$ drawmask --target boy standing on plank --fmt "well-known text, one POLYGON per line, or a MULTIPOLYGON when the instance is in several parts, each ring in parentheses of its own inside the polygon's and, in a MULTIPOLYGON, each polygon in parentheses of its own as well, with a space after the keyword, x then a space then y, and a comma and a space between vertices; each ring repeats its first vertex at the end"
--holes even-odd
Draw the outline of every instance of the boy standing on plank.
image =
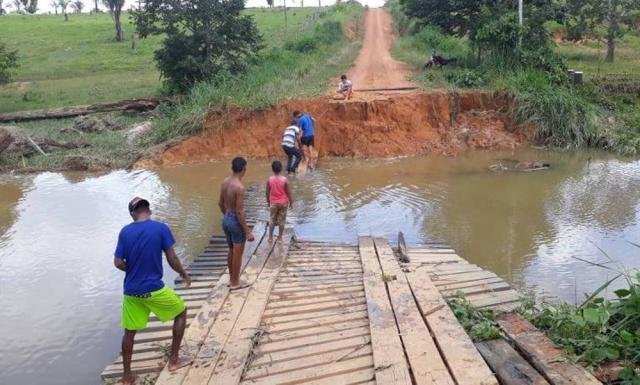
POLYGON ((232 160, 232 176, 226 178, 221 185, 219 200, 219 207, 223 215, 222 225, 226 238, 229 249, 228 254, 228 267, 230 275, 230 290, 236 290, 248 287, 249 283, 240 281, 242 258, 246 241, 254 241, 254 237, 246 222, 244 203, 245 189, 241 181, 246 172, 247 161, 241 157, 237 157, 232 160))
POLYGON ((287 209, 293 205, 293 197, 286 177, 281 175, 282 169, 282 165, 280 161, 276 160, 272 164, 273 175, 269 177, 266 187, 266 195, 267 203, 270 208, 269 242, 273 242, 273 236, 275 225, 279 227, 278 241, 282 243, 286 221, 287 209))
POLYGON ((150 206, 147 200, 137 197, 128 204, 129 212, 134 221, 123 228, 120 232, 114 258, 115 267, 125 272, 124 285, 124 294, 122 310, 122 325, 125 330, 122 342, 122 352, 124 372, 122 380, 123 385, 134 385, 136 377, 131 373, 131 362, 136 331, 146 328, 151 311, 163 322, 173 320, 173 336, 168 365, 169 371, 174 371, 191 363, 191 359, 179 358, 179 349, 186 325, 187 313, 184 301, 170 288, 165 286, 162 280, 163 272, 162 255, 164 251, 169 266, 181 276, 187 288, 191 285, 191 278, 184 270, 174 250, 175 241, 170 229, 166 224, 152 220, 150 206))

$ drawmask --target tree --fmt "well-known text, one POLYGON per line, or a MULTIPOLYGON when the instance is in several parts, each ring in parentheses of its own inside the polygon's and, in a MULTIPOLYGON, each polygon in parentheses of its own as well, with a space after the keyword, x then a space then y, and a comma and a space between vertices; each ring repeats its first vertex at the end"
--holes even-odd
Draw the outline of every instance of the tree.
POLYGON ((24 9, 27 13, 34 14, 36 13, 38 9, 37 6, 37 0, 23 0, 24 9))
POLYGON ((268 3, 269 8, 272 8, 274 4, 274 0, 267 0, 267 5, 268 3))
POLYGON ((124 41, 124 34, 123 32, 120 18, 121 18, 122 11, 125 1, 123 0, 103 0, 103 4, 108 8, 111 15, 114 21, 114 26, 116 31, 115 40, 119 42, 124 41))
POLYGON ((81 13, 83 8, 84 8, 84 4, 79 0, 77 0, 71 3, 71 7, 74 11, 74 13, 81 13))
POLYGON ((94 10, 92 10, 96 13, 100 12, 98 5, 99 1, 98 0, 94 0, 94 10))
POLYGON ((598 38, 603 38, 606 42, 607 47, 606 62, 613 62, 615 58, 616 40, 622 37, 628 29, 633 27, 640 7, 640 0, 567 0, 567 7, 566 24, 570 39, 575 40, 581 39, 584 35, 588 34, 598 38), (606 31, 603 36, 599 36, 599 25, 606 25, 606 31))
POLYGON ((50 7, 54 9, 55 15, 59 14, 58 13, 58 9, 59 5, 57 1, 58 0, 53 0, 49 5, 50 7))
POLYGON ((16 50, 9 50, 4 42, 0 42, 0 84, 8 83, 11 77, 11 72, 13 69, 18 67, 18 54, 16 50))
POLYGON ((6 13, 6 12, 3 7, 2 4, 3 6, 3 0, 0 0, 0 15, 2 15, 6 13))
POLYGON ((58 4, 64 16, 65 21, 68 21, 67 7, 70 5, 71 1, 72 0, 58 0, 58 4))
POLYGON ((262 46, 262 40, 255 22, 252 17, 240 13, 244 8, 244 0, 147 0, 142 10, 133 12, 133 18, 137 31, 142 38, 152 35, 162 35, 166 36, 160 49, 155 52, 155 59, 167 86, 173 91, 184 91, 199 81, 215 81, 225 74, 232 75, 242 73, 250 61, 262 46))
POLYGON ((23 12, 22 9, 23 5, 22 0, 13 0, 13 4, 15 8, 17 13, 19 13, 19 14, 23 12))

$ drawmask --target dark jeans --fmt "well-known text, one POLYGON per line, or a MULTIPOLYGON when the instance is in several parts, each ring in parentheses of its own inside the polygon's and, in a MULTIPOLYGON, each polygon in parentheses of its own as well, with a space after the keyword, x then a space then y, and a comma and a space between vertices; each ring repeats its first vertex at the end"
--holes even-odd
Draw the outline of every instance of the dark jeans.
POLYGON ((287 173, 295 173, 300 162, 302 157, 301 151, 298 148, 294 147, 283 146, 283 149, 286 154, 288 159, 287 162, 287 173), (292 159, 295 158, 295 161, 292 159))

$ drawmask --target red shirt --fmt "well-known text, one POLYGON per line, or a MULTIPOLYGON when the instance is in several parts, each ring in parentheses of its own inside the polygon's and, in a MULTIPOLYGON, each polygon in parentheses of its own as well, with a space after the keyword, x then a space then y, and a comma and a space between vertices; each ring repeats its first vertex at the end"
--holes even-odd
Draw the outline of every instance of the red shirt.
POLYGON ((270 193, 269 198, 270 204, 285 204, 289 203, 287 192, 286 193, 287 178, 281 175, 273 175, 269 177, 268 184, 270 189, 270 193))

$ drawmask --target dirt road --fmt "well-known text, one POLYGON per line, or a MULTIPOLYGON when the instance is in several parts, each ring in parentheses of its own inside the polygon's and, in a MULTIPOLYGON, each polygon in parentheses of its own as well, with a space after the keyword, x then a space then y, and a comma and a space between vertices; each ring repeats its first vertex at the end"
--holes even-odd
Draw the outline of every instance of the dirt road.
POLYGON ((371 8, 366 12, 365 27, 365 34, 362 48, 353 68, 349 69, 348 74, 354 85, 354 90, 376 88, 410 87, 415 85, 405 78, 412 73, 407 66, 391 57, 390 51, 394 38, 394 34, 391 16, 382 8, 371 8))

